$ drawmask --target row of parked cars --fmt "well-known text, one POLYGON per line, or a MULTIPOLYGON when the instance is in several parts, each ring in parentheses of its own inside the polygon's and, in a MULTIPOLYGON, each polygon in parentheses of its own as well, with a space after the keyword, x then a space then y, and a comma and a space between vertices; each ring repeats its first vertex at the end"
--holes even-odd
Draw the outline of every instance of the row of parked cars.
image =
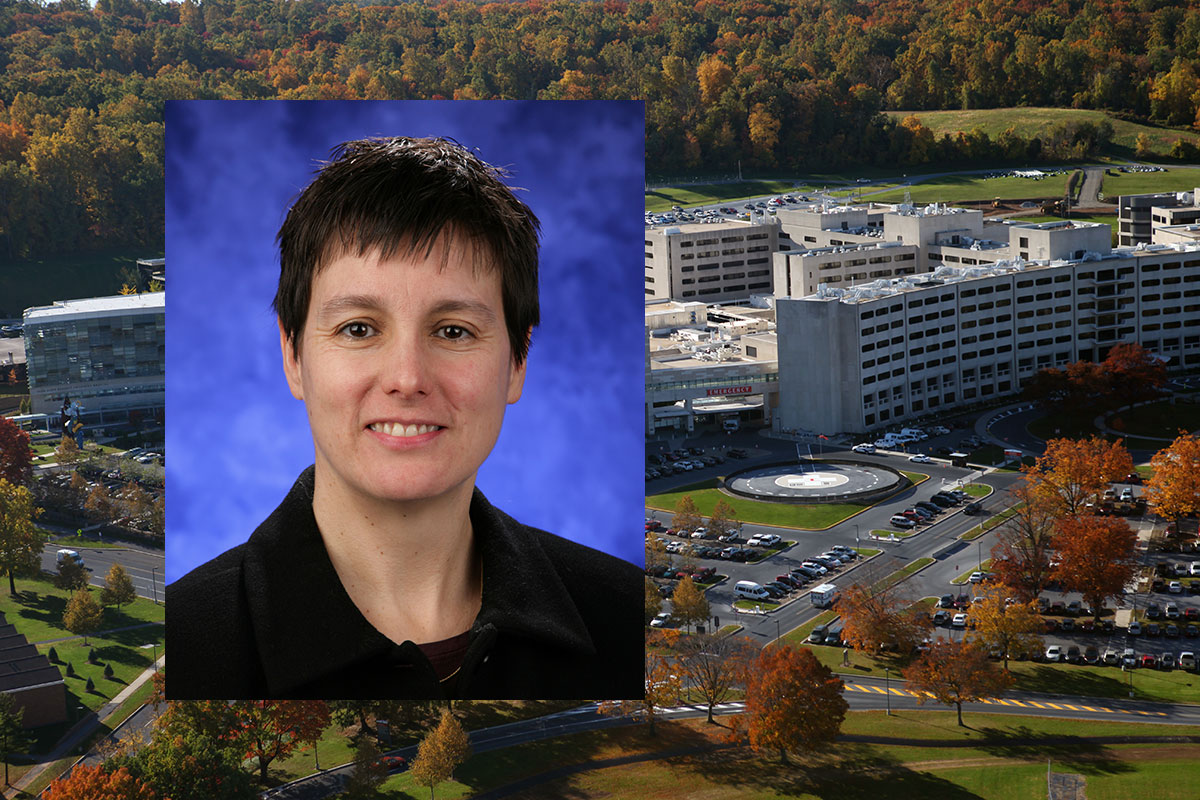
POLYGON ((1138 668, 1152 668, 1164 670, 1181 669, 1192 671, 1197 670, 1197 658, 1193 651, 1181 651, 1177 657, 1174 653, 1166 652, 1156 655, 1144 653, 1139 655, 1134 648, 1127 647, 1120 651, 1115 648, 1107 648, 1102 655, 1098 648, 1092 645, 1082 648, 1074 644, 1064 646, 1055 644, 1048 646, 1043 653, 1036 654, 1034 660, 1056 663, 1067 663, 1097 665, 1122 666, 1127 669, 1138 668))
POLYGON ((780 598, 814 581, 824 581, 826 576, 858 558, 858 553, 845 545, 835 545, 819 556, 814 556, 803 561, 801 566, 794 568, 785 574, 777 576, 775 580, 761 584, 771 598, 780 598))
POLYGON ((959 489, 938 491, 928 501, 918 501, 908 508, 892 516, 890 522, 893 526, 903 529, 909 529, 914 528, 918 525, 932 522, 938 515, 947 510, 963 503, 973 505, 971 496, 959 489))

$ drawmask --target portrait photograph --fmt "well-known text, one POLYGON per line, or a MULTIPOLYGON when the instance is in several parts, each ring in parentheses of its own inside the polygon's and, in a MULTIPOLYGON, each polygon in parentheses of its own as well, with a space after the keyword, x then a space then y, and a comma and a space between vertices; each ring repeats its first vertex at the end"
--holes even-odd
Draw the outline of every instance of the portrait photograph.
POLYGON ((643 276, 630 266, 642 257, 643 109, 641 102, 455 101, 177 101, 166 111, 167 411, 167 635, 172 655, 168 699, 301 698, 501 699, 638 697, 643 692, 642 543, 644 396, 643 276))

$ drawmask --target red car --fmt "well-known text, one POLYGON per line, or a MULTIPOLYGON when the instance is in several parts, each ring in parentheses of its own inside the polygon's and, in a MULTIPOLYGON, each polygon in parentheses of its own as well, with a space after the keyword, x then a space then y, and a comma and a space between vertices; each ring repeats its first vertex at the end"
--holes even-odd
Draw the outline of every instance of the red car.
POLYGON ((1142 654, 1140 661, 1140 666, 1144 668, 1155 668, 1157 665, 1157 660, 1152 654, 1142 654))

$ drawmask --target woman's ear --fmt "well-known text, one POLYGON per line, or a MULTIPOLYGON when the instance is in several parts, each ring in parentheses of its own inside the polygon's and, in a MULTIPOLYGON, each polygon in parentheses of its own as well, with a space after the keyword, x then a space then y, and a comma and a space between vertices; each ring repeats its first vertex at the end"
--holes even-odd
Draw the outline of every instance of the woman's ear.
POLYGON ((293 342, 292 338, 288 336, 281 322, 277 319, 279 329, 281 350, 285 375, 291 392, 296 399, 303 401, 302 376, 302 371, 296 347, 293 342))

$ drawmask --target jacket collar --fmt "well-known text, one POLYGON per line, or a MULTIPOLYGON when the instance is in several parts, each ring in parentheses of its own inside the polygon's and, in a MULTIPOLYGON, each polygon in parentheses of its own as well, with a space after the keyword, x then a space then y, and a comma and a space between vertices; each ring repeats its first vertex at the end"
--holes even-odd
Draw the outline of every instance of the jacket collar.
MULTIPOLYGON (((257 647, 270 697, 297 695, 308 684, 323 682, 373 661, 394 665, 404 680, 432 680, 432 669, 418 648, 410 642, 397 645, 371 626, 347 595, 326 552, 312 509, 314 469, 310 467, 302 473, 283 502, 254 533, 246 545, 245 570, 246 591, 257 647)), ((480 647, 489 649, 498 640, 509 638, 531 640, 544 646, 593 656, 596 651, 583 619, 556 569, 538 541, 538 533, 493 507, 476 487, 470 505, 471 523, 481 557, 483 578, 481 609, 471 628, 472 643, 458 687, 459 696, 468 696, 474 665, 484 668, 480 647)), ((430 689, 438 691, 435 678, 430 689)))

